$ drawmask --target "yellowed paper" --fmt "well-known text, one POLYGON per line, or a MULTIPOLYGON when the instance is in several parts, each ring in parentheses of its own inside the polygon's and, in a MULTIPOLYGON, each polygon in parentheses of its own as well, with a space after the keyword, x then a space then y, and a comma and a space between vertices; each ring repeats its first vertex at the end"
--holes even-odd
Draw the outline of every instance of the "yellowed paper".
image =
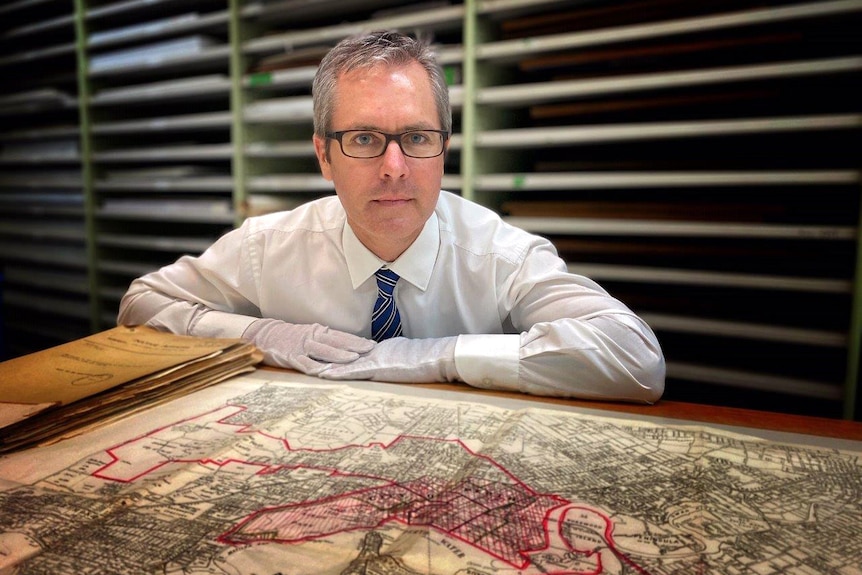
POLYGON ((251 344, 238 339, 197 338, 161 332, 145 327, 118 327, 89 337, 0 364, 0 453, 61 440, 155 406, 241 373, 252 371, 263 355, 251 344))
POLYGON ((0 428, 7 426, 35 415, 54 405, 50 403, 41 404, 0 403, 0 428))
POLYGON ((199 338, 169 334, 145 327, 125 327, 121 326, 66 344, 0 363, 0 403, 35 404, 48 403, 64 405, 132 380, 219 352, 239 340, 199 338))

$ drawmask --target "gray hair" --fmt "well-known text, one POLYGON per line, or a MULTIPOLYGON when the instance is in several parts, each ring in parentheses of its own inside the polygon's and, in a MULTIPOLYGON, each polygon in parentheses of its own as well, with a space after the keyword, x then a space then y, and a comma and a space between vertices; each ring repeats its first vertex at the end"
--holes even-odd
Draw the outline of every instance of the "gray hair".
POLYGON ((396 66, 417 62, 425 69, 429 76, 437 108, 441 129, 451 133, 452 123, 452 115, 448 89, 442 69, 433 50, 428 44, 401 33, 389 31, 377 31, 369 34, 350 37, 339 42, 322 60, 319 66, 312 85, 314 120, 314 133, 321 137, 330 130, 338 78, 341 74, 359 69, 367 69, 380 64, 396 66))

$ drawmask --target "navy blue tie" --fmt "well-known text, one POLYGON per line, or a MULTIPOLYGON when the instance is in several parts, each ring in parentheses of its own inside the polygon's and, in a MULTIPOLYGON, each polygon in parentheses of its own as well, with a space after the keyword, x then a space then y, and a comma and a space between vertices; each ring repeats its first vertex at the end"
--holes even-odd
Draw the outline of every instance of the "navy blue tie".
POLYGON ((372 338, 378 342, 389 338, 402 336, 402 326, 399 312, 394 301, 393 292, 399 277, 395 272, 385 268, 381 268, 375 274, 377 279, 378 295, 372 314, 372 338))

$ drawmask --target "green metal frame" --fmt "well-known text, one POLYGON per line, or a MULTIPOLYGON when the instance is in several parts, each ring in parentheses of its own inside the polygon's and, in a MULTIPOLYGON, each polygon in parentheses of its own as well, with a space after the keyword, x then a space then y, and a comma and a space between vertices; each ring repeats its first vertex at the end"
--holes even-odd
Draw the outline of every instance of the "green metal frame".
POLYGON ((102 306, 100 296, 100 283, 98 273, 98 246, 96 240, 96 220, 97 200, 95 196, 92 154, 91 122, 89 106, 91 91, 87 52, 87 41, 88 33, 86 21, 87 0, 75 0, 74 5, 76 48, 81 160, 84 211, 90 310, 90 328, 93 333, 101 330, 101 316, 102 306))
POLYGON ((242 24, 241 8, 242 0, 229 0, 229 15, 230 69, 231 83, 230 104, 232 117, 231 136, 233 154, 232 163, 233 192, 232 197, 235 216, 235 225, 239 225, 245 217, 248 196, 247 188, 246 161, 244 155, 247 137, 243 117, 243 110, 245 106, 245 98, 243 86, 243 80, 246 60, 242 52, 242 44, 245 36, 242 24))
POLYGON ((475 201, 475 188, 474 184, 476 172, 477 157, 475 145, 475 138, 477 122, 475 96, 478 82, 476 48, 479 42, 478 35, 478 23, 477 0, 465 0, 465 19, 463 27, 463 51, 462 74, 463 96, 461 129, 462 143, 460 164, 461 168, 462 196, 475 201))

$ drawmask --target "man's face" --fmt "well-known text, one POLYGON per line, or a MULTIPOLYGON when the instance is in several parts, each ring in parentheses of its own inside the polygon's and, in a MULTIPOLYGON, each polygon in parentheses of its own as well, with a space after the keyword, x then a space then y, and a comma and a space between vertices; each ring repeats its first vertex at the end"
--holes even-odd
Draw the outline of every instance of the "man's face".
MULTIPOLYGON (((345 156, 336 140, 329 140, 329 158, 325 154, 327 141, 314 135, 314 145, 324 178, 334 182, 336 191, 346 211, 349 223, 362 243, 383 260, 392 261, 413 242, 434 210, 439 194, 443 171, 444 155, 431 158, 414 158, 405 156, 396 142, 390 141, 382 157, 360 159, 345 156)), ((394 133, 420 129, 441 129, 428 75, 418 63, 398 67, 378 66, 368 70, 355 71, 339 77, 331 131, 360 129, 394 133)))

